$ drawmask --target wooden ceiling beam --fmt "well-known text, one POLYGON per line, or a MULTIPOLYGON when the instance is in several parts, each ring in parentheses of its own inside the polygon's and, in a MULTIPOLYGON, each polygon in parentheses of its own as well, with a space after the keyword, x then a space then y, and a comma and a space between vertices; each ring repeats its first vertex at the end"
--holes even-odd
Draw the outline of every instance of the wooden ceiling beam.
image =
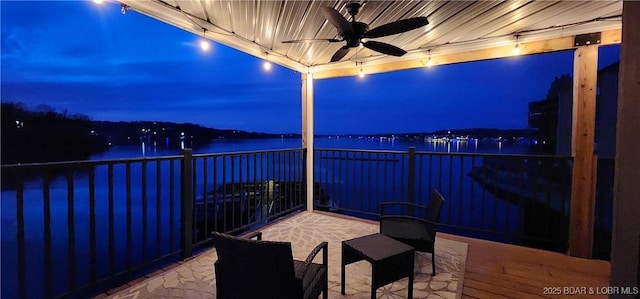
MULTIPOLYGON (((503 58, 514 56, 513 52, 514 44, 502 46, 440 55, 431 55, 432 62, 432 66, 452 64, 466 62, 503 58)), ((574 44, 574 36, 565 36, 556 38, 537 41, 523 42, 519 44, 520 50, 520 56, 561 51, 577 48, 574 44)), ((374 74, 416 68, 426 67, 427 57, 426 52, 423 57, 378 64, 363 64, 362 68, 365 74, 374 74)), ((360 71, 360 67, 352 67, 319 71, 313 73, 314 79, 323 79, 358 75, 360 71)), ((601 45, 619 44, 621 41, 621 29, 601 31, 601 45)))

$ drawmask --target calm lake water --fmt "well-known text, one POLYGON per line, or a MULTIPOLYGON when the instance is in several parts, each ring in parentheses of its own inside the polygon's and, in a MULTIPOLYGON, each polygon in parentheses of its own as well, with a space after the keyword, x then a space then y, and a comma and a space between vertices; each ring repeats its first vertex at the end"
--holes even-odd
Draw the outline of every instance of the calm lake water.
MULTIPOLYGON (((530 149, 525 145, 516 145, 500 142, 482 142, 473 139, 465 142, 426 142, 414 141, 410 142, 399 140, 385 140, 354 137, 315 138, 314 143, 314 148, 387 150, 396 151, 407 151, 412 145, 418 151, 437 152, 493 153, 516 154, 525 153, 530 149)), ((215 140, 204 146, 193 149, 194 154, 203 153, 218 153, 246 151, 299 148, 303 145, 301 139, 288 138, 280 139, 257 139, 235 140, 223 139, 215 140)), ((167 156, 180 154, 180 149, 169 149, 151 144, 139 144, 141 145, 115 146, 105 152, 92 155, 89 160, 121 159, 120 158, 167 156)))

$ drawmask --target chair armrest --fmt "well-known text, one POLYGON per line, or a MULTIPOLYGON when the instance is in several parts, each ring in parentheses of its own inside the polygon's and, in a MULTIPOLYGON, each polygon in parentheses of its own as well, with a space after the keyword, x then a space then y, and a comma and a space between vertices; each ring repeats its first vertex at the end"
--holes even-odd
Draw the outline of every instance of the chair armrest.
POLYGON ((301 270, 302 274, 302 280, 306 276, 309 265, 313 262, 313 260, 322 249, 323 251, 323 263, 322 263, 326 268, 328 265, 328 242, 324 241, 326 242, 322 242, 315 247, 309 254, 305 261, 303 266, 301 270))
POLYGON ((256 231, 258 232, 255 232, 248 234, 242 237, 248 239, 256 238, 258 240, 262 240, 262 232, 260 231, 256 231))

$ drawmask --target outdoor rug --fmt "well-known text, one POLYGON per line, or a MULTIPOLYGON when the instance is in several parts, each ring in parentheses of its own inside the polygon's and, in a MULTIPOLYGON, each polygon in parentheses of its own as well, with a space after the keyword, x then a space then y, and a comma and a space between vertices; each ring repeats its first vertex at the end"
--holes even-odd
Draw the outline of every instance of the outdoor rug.
MULTIPOLYGON (((340 295, 340 281, 341 241, 378 232, 380 228, 376 224, 345 217, 338 217, 319 212, 303 212, 262 229, 264 240, 275 240, 292 242, 294 258, 304 260, 312 249, 322 241, 329 241, 329 298, 370 298, 371 267, 368 262, 362 261, 346 266, 346 296, 340 295)), ((217 258, 215 249, 210 249, 183 264, 157 274, 131 287, 121 290, 108 298, 215 298, 215 278, 213 265, 217 258)), ((461 294, 468 246, 464 243, 440 238, 436 239, 436 276, 431 276, 431 257, 429 253, 417 253, 415 263, 414 298, 460 298, 461 294)), ((377 298, 407 298, 407 280, 406 278, 377 289, 377 298)), ((321 261, 321 253, 316 261, 321 261)))

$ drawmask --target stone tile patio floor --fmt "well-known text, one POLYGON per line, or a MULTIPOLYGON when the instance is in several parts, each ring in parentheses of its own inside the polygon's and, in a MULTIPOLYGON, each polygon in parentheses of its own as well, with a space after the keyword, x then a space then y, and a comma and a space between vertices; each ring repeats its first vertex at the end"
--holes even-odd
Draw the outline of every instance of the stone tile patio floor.
MULTIPOLYGON (((260 229, 263 233, 263 239, 292 242, 294 258, 304 260, 310 251, 321 241, 329 241, 329 298, 370 298, 371 268, 369 263, 363 261, 346 266, 346 296, 340 295, 340 279, 341 241, 356 237, 378 232, 379 226, 374 222, 316 211, 317 212, 301 212, 260 229)), ((179 265, 161 272, 157 272, 127 288, 118 288, 105 297, 115 299, 126 298, 130 299, 147 298, 215 298, 215 280, 213 264, 217 259, 215 249, 212 248, 179 265)), ((467 243, 438 238, 436 242, 436 276, 431 276, 431 257, 429 253, 417 253, 415 264, 414 298, 461 298, 462 284, 467 253, 467 243)), ((377 298, 407 298, 407 278, 377 289, 377 298)), ((321 262, 321 254, 316 261, 321 262)))

